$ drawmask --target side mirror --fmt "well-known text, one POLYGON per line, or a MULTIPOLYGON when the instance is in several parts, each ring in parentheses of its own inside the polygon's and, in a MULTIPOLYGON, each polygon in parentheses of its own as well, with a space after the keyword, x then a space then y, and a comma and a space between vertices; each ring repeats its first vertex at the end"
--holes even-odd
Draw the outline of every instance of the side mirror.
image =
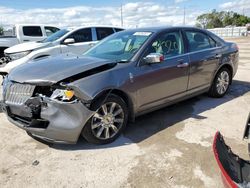
POLYGON ((66 45, 75 43, 75 40, 72 38, 68 38, 64 40, 63 43, 64 44, 66 45))
POLYGON ((151 64, 160 63, 164 61, 164 56, 160 53, 150 53, 150 54, 143 58, 144 62, 147 64, 151 64))

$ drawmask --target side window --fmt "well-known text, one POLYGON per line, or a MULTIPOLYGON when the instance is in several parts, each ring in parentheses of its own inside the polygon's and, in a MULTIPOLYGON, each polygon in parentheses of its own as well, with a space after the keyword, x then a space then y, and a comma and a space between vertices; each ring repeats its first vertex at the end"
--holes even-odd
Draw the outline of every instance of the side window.
POLYGON ((214 40, 210 37, 209 36, 210 47, 212 48, 217 47, 217 45, 215 41, 216 40, 214 40))
POLYGON ((87 28, 85 29, 81 29, 73 33, 69 36, 66 38, 73 38, 75 41, 75 43, 86 42, 92 41, 92 35, 91 28, 87 28))
POLYGON ((42 31, 40 26, 24 26, 23 29, 23 34, 26 36, 40 37, 43 36, 42 31))
POLYGON ((45 31, 47 36, 49 36, 58 31, 60 29, 53 27, 45 26, 45 31))
POLYGON ((211 47, 210 45, 210 41, 208 37, 208 36, 201 32, 195 31, 187 31, 185 32, 188 40, 189 50, 191 52, 207 49, 211 47))
POLYGON ((163 54, 165 58, 173 57, 184 53, 184 47, 182 38, 180 32, 176 32, 170 32, 162 35, 157 38, 152 44, 149 48, 149 50, 148 54, 151 53, 159 53, 163 54))
POLYGON ((97 40, 101 40, 106 37, 114 33, 114 32, 113 28, 96 28, 97 38, 97 40))

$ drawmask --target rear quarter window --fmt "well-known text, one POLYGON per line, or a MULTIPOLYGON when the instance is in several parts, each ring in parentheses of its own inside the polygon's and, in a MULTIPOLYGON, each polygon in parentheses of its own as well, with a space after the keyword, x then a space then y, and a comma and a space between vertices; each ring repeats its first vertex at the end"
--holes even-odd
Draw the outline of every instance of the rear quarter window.
POLYGON ((42 31, 40 26, 24 26, 23 28, 23 32, 24 36, 26 36, 39 37, 43 36, 42 31))
POLYGON ((209 40, 211 48, 217 47, 217 44, 215 40, 210 37, 209 36, 209 40))
POLYGON ((96 27, 97 40, 101 40, 106 37, 114 33, 114 32, 113 28, 104 28, 106 27, 100 28, 101 27, 97 28, 96 27))

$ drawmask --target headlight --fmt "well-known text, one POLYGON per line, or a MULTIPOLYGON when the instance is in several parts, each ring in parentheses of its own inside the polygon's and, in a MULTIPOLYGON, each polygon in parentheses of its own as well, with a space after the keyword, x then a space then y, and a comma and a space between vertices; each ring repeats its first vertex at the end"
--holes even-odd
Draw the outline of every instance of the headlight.
POLYGON ((69 101, 73 99, 74 95, 74 91, 72 90, 66 90, 56 89, 51 96, 51 99, 56 99, 62 101, 69 101))
POLYGON ((11 61, 13 61, 21 58, 29 54, 31 51, 24 51, 26 52, 21 52, 9 54, 7 54, 11 59, 11 61))

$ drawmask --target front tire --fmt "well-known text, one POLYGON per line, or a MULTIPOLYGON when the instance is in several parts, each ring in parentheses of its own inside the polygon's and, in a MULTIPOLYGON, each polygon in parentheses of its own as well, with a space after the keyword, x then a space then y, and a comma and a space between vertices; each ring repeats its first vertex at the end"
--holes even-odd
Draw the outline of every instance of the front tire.
POLYGON ((214 79, 211 87, 209 91, 209 96, 216 98, 220 98, 224 96, 227 92, 229 88, 229 87, 232 77, 231 71, 227 68, 225 67, 221 69, 220 69, 216 75, 214 79))
POLYGON ((116 95, 111 94, 111 95, 105 98, 101 98, 95 102, 91 106, 91 110, 96 111, 94 115, 90 118, 84 127, 83 131, 82 132, 82 136, 89 142, 95 144, 107 144, 112 142, 118 137, 119 137, 122 132, 126 126, 127 125, 128 117, 128 111, 127 106, 123 100, 123 99, 116 95))

